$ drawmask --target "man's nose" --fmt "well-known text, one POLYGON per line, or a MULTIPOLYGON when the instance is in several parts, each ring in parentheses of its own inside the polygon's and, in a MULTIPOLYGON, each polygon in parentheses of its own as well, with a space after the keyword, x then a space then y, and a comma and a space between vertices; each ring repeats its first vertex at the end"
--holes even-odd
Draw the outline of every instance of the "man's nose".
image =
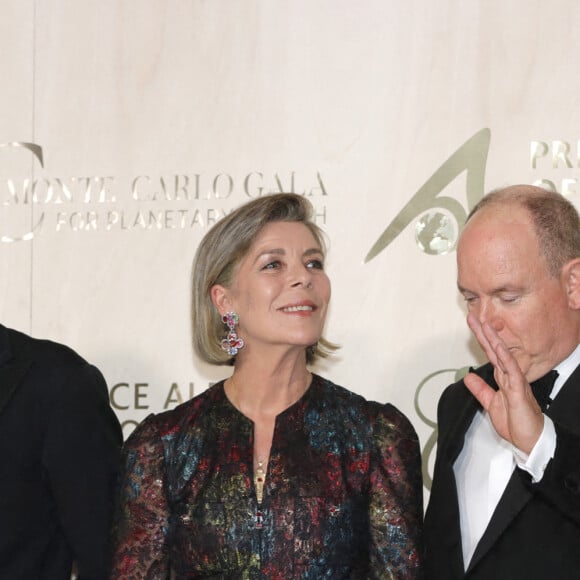
POLYGON ((503 325, 500 315, 497 308, 493 303, 492 300, 482 300, 476 309, 475 314, 481 324, 488 323, 495 331, 500 330, 503 325))

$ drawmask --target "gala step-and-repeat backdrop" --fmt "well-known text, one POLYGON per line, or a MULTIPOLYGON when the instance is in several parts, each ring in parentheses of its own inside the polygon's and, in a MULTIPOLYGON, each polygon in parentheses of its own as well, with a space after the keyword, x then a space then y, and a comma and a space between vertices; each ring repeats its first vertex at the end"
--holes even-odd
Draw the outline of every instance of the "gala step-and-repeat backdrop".
POLYGON ((574 0, 407 0, 210 0, 0 0, 0 320, 6 325, 69 344, 103 371, 126 436, 147 414, 172 408, 232 371, 203 364, 192 355, 189 318, 191 261, 199 240, 213 223, 244 201, 272 192, 293 191, 308 196, 331 243, 327 268, 334 288, 326 335, 343 346, 337 355, 315 370, 369 398, 393 402, 412 419, 423 445, 427 489, 434 442, 436 403, 443 388, 482 357, 468 334, 455 282, 455 244, 467 211, 491 188, 518 182, 540 183, 563 192, 576 204, 580 194, 580 82, 576 57, 580 50, 580 5, 574 0))

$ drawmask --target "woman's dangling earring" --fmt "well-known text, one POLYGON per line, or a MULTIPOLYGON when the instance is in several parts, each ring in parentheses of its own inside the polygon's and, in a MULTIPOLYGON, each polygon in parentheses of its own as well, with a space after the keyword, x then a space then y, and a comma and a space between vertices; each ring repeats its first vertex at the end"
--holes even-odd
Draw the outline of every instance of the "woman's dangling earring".
POLYGON ((235 331, 235 327, 238 323, 239 319, 238 314, 232 311, 225 313, 222 317, 222 321, 229 329, 225 338, 221 342, 221 348, 225 351, 232 357, 236 356, 238 352, 244 345, 244 340, 238 336, 235 331))

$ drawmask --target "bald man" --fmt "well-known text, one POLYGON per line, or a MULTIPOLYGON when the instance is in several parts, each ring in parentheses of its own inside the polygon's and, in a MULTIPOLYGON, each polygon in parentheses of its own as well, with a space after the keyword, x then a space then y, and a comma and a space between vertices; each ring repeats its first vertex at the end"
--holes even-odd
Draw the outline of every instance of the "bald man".
POLYGON ((425 521, 426 579, 443 580, 465 578, 477 580, 549 580, 580 578, 580 288, 580 219, 573 205, 559 194, 531 186, 519 185, 496 191, 484 197, 469 215, 457 247, 458 287, 467 305, 467 322, 490 362, 446 389, 438 405, 438 446, 432 491, 425 521))

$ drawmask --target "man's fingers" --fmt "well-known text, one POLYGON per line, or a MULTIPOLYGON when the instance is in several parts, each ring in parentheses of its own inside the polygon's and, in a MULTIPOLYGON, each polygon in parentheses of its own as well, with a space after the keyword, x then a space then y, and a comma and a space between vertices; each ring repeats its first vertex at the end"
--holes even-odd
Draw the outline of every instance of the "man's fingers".
POLYGON ((469 373, 465 376, 464 381, 465 385, 472 394, 479 402, 486 411, 488 411, 492 400, 496 392, 482 379, 477 375, 473 373, 469 373))
POLYGON ((495 367, 496 359, 495 354, 491 345, 484 333, 481 325, 478 319, 474 315, 470 313, 467 317, 467 321, 468 325, 487 357, 490 361, 495 367))
POLYGON ((518 393, 516 400, 519 400, 520 396, 529 388, 527 381, 520 368, 515 358, 502 341, 496 346, 496 353, 498 358, 498 362, 504 373, 504 380, 498 383, 500 387, 507 395, 510 390, 514 394, 518 393))
POLYGON ((485 323, 482 326, 482 331, 495 355, 496 359, 495 360, 494 366, 506 374, 507 370, 505 365, 506 357, 509 357, 517 365, 511 354, 508 350, 505 344, 494 329, 489 324, 485 323))

